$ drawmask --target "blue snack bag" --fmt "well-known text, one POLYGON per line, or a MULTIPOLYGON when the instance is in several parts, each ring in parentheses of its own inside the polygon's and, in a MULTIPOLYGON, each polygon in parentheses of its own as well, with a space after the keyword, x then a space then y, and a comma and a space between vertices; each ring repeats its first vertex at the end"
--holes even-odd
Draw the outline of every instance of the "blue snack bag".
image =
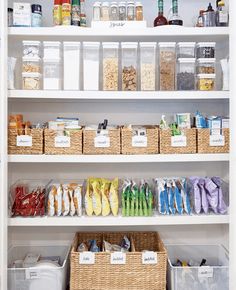
POLYGON ((162 179, 156 179, 155 182, 156 182, 157 192, 158 208, 159 213, 164 215, 168 213, 167 212, 165 200, 165 181, 162 179))
POLYGON ((169 211, 171 214, 175 214, 176 213, 175 202, 175 185, 172 180, 168 180, 167 182, 168 196, 169 211))
POLYGON ((177 212, 182 215, 183 213, 183 201, 181 193, 181 185, 179 180, 176 180, 175 183, 175 201, 177 212))

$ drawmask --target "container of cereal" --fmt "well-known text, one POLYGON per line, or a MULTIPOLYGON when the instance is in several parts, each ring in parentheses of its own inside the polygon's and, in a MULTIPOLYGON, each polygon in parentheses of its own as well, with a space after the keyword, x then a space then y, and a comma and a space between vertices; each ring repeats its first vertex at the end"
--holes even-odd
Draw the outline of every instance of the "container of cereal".
POLYGON ((179 44, 178 42, 177 49, 177 57, 180 58, 195 58, 195 49, 196 43, 194 42, 180 42, 179 44))
POLYGON ((22 42, 23 46, 23 58, 24 56, 31 57, 40 57, 40 52, 41 42, 39 41, 24 41, 22 42))
POLYGON ((101 45, 103 45, 103 90, 108 91, 117 91, 118 89, 118 61, 119 47, 119 43, 113 42, 109 42, 105 43, 105 42, 101 45))
POLYGON ((125 91, 136 91, 137 89, 137 55, 138 43, 136 42, 133 42, 129 43, 121 43, 122 51, 122 90, 125 91))
POLYGON ((59 59, 54 59, 52 60, 48 59, 44 59, 44 78, 43 82, 44 82, 43 86, 45 90, 60 90, 61 88, 62 79, 61 74, 61 60, 59 59))
POLYGON ((197 73, 200 74, 215 74, 216 70, 215 71, 216 64, 216 60, 215 58, 211 58, 207 59, 205 58, 201 58, 197 60, 197 73))
POLYGON ((141 89, 143 91, 153 91, 155 90, 156 80, 156 43, 154 42, 141 42, 140 45, 140 69, 141 89))
POLYGON ((175 90, 175 80, 176 60, 176 44, 175 42, 171 42, 165 43, 167 42, 162 42, 160 43, 159 44, 159 61, 160 81, 159 79, 160 86, 160 90, 164 91, 168 91, 175 90))
POLYGON ((197 84, 197 86, 198 90, 203 91, 211 91, 215 90, 215 85, 216 75, 214 74, 198 74, 197 79, 198 79, 197 84))
POLYGON ((215 58, 215 49, 216 43, 214 42, 202 42, 197 44, 197 58, 215 58))
POLYGON ((195 58, 180 58, 179 60, 178 58, 177 75, 177 90, 195 90, 195 58))
POLYGON ((59 42, 45 41, 43 42, 44 48, 44 59, 57 59, 61 57, 61 43, 59 42))
POLYGON ((25 72, 23 73, 22 74, 22 89, 25 90, 39 90, 41 86, 41 74, 39 73, 35 73, 25 72))
POLYGON ((40 73, 41 71, 41 59, 38 57, 23 57, 22 60, 22 72, 25 73, 25 72, 32 73, 40 73))

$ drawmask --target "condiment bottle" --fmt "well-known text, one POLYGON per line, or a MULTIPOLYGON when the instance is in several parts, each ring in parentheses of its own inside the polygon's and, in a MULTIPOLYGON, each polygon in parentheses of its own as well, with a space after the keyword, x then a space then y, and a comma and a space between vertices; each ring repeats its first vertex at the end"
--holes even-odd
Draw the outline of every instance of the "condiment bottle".
POLYGON ((135 8, 134 1, 129 1, 127 5, 127 19, 128 21, 132 21, 135 20, 135 8))
POLYGON ((65 26, 71 25, 71 7, 70 0, 62 0, 62 25, 67 25, 65 26))
POLYGON ((136 16, 136 21, 143 21, 143 6, 141 2, 136 2, 135 6, 136 16))
POLYGON ((196 26, 199 27, 203 27, 204 25, 203 17, 204 11, 205 10, 200 10, 199 15, 196 26))
POLYGON ((224 1, 220 1, 219 0, 218 5, 216 16, 216 26, 228 26, 228 12, 224 1))
POLYGON ((61 25, 62 23, 62 0, 54 0, 53 16, 53 22, 54 26, 61 25))
POLYGON ((101 10, 102 21, 109 21, 109 3, 107 2, 103 2, 101 10))
POLYGON ((211 3, 210 2, 208 8, 203 14, 204 27, 212 27, 216 26, 216 21, 215 12, 213 8, 212 7, 211 3))
POLYGON ((86 0, 80 0, 80 25, 81 27, 85 27, 87 26, 86 22, 87 22, 86 16, 85 1, 86 0))
POLYGON ((121 21, 125 21, 126 19, 126 6, 125 2, 120 2, 119 5, 119 20, 121 21))
POLYGON ((31 26, 34 27, 41 27, 42 25, 42 6, 37 4, 32 4, 34 5, 31 5, 32 14, 31 21, 31 26))
POLYGON ((72 0, 72 6, 71 10, 72 8, 71 19, 71 25, 76 26, 80 26, 80 0, 72 0))
POLYGON ((167 25, 168 23, 167 19, 164 16, 164 7, 163 0, 158 0, 158 15, 154 21, 154 27, 163 25, 167 25))
POLYGON ((169 21, 169 25, 178 25, 182 26, 183 25, 183 21, 178 14, 178 0, 172 0, 172 16, 171 16, 169 21))
POLYGON ((95 2, 93 6, 93 21, 100 21, 101 19, 101 2, 95 2))

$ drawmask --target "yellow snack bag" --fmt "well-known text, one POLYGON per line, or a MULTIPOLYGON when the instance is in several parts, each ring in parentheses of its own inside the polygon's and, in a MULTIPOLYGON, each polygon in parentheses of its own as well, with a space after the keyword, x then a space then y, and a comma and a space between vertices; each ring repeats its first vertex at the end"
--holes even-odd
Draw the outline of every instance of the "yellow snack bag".
POLYGON ((107 216, 109 215, 111 210, 110 208, 109 197, 109 193, 111 182, 105 179, 104 180, 103 178, 101 187, 102 201, 102 216, 107 216))
POLYGON ((112 182, 110 188, 109 195, 109 199, 111 210, 113 215, 116 216, 118 215, 119 207, 119 202, 118 191, 118 187, 119 183, 118 178, 115 178, 112 182))
POLYGON ((93 207, 92 192, 90 191, 91 183, 92 179, 88 179, 87 181, 87 185, 85 197, 85 207, 86 213, 88 216, 92 216, 93 214, 93 207))
POLYGON ((94 179, 91 183, 93 192, 92 193, 92 200, 93 210, 96 216, 98 216, 102 213, 102 209, 101 192, 101 183, 100 179, 94 179))

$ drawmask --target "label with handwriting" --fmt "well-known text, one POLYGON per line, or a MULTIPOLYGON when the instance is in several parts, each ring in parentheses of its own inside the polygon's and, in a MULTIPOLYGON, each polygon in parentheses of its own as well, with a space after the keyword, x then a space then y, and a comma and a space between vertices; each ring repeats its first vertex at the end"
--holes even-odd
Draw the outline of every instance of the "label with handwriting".
POLYGON ((58 136, 56 137, 55 138, 55 147, 58 148, 67 148, 71 147, 71 142, 70 137, 66 136, 58 136))
POLYGON ((171 139, 171 146, 174 147, 186 147, 187 145, 187 140, 186 136, 185 136, 179 135, 181 136, 172 136, 171 139))
POLYGON ((25 272, 25 276, 26 280, 30 280, 39 279, 41 278, 41 275, 40 270, 36 269, 26 269, 25 272))
POLYGON ((110 262, 112 264, 122 265, 126 264, 126 254, 121 252, 113 252, 115 253, 111 253, 111 257, 110 262))
POLYGON ((147 137, 145 136, 133 136, 132 139, 132 147, 147 147, 147 137))
POLYGON ((99 135, 95 137, 94 140, 94 146, 97 148, 106 148, 110 147, 110 137, 102 135, 99 135))
POLYGON ((199 267, 198 272, 198 278, 213 278, 214 269, 212 267, 206 266, 202 266, 204 267, 199 267))
POLYGON ((142 264, 157 264, 158 260, 157 262, 157 253, 155 252, 149 251, 145 251, 147 252, 143 252, 142 255, 142 264))
POLYGON ((210 138, 210 146, 215 147, 221 147, 225 146, 225 137, 222 135, 211 135, 210 138))
POLYGON ((90 265, 95 264, 95 253, 91 252, 83 252, 79 254, 79 264, 81 264, 90 265))
POLYGON ((17 136, 17 146, 20 147, 32 147, 32 136, 26 135, 19 135, 21 136, 17 136))

